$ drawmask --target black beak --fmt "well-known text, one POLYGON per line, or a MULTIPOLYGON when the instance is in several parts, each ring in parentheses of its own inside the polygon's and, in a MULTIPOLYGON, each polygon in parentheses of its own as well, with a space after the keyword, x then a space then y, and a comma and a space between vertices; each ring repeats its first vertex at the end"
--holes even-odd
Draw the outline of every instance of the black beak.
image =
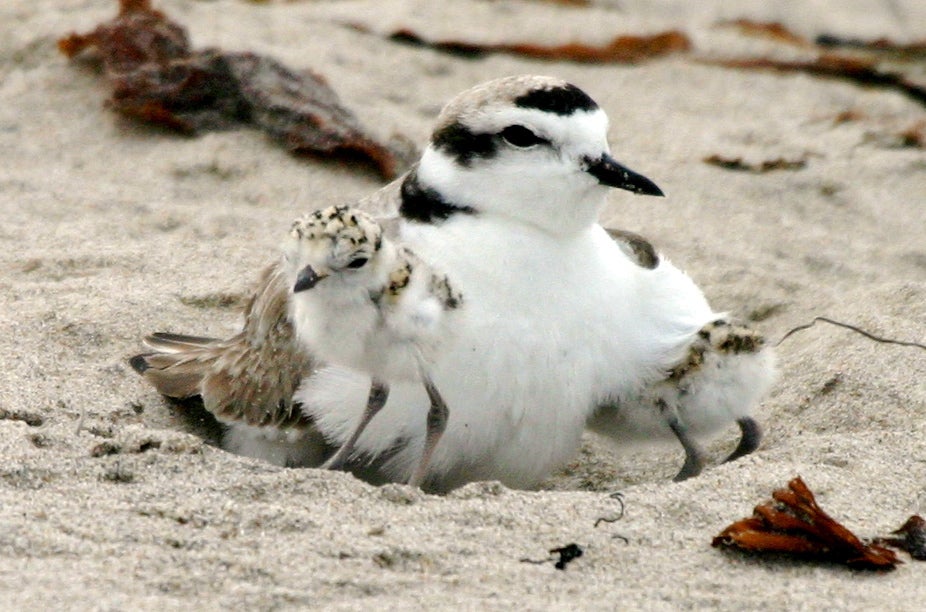
POLYGON ((601 184, 630 191, 636 194, 659 196, 664 196, 663 192, 649 179, 628 169, 620 164, 608 154, 604 154, 596 160, 588 160, 586 171, 597 179, 601 184))
POLYGON ((299 272, 293 289, 293 293, 297 293, 303 291, 311 289, 322 279, 326 276, 317 274, 311 266, 307 265, 299 272))

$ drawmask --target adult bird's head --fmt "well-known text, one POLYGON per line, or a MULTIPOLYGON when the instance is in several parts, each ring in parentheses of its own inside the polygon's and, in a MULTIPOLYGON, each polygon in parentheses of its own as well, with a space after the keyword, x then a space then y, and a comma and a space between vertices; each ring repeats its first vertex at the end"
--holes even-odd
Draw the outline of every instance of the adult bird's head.
POLYGON ((608 120, 603 110, 587 94, 575 86, 553 77, 519 76, 491 81, 460 94, 443 109, 428 145, 416 170, 407 177, 403 189, 402 214, 413 221, 438 222, 456 213, 502 215, 560 234, 575 232, 595 222, 609 187, 646 195, 664 195, 651 180, 621 165, 612 157, 607 140, 608 120))

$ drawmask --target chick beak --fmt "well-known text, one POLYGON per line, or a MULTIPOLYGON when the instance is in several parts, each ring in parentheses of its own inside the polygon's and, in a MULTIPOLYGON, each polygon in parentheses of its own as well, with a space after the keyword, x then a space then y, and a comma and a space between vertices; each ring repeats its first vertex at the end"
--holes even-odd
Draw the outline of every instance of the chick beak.
POLYGON ((615 159, 605 152, 596 160, 586 160, 586 172, 597 178, 600 184, 630 191, 636 194, 658 196, 665 196, 660 188, 649 179, 644 176, 634 172, 618 163, 615 159))
POLYGON ((297 293, 303 291, 311 289, 321 280, 327 277, 329 274, 319 274, 309 265, 307 265, 299 272, 293 289, 293 293, 297 293))

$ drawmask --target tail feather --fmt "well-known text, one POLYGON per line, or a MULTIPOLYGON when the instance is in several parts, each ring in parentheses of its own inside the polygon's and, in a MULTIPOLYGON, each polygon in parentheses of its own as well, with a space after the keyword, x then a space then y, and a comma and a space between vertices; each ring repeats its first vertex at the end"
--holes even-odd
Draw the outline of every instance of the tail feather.
POLYGON ((162 352, 186 352, 192 350, 208 348, 217 344, 220 340, 213 338, 163 332, 157 332, 145 337, 144 342, 145 346, 155 351, 162 352))
POLYGON ((140 354, 129 359, 130 365, 163 395, 177 399, 187 399, 201 394, 202 382, 216 356, 190 345, 166 346, 157 344, 150 347, 160 352, 140 354))
POLYGON ((129 364, 138 374, 143 375, 150 367, 147 361, 147 355, 143 354, 139 354, 134 356, 129 359, 129 364))
POLYGON ((200 395, 200 387, 203 376, 202 369, 175 369, 165 370, 150 368, 143 375, 161 394, 174 399, 187 399, 200 395))

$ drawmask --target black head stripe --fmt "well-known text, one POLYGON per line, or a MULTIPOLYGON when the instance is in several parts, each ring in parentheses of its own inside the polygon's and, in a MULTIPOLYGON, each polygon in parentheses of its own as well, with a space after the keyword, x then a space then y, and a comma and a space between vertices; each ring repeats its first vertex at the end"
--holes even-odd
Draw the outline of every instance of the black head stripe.
POLYGON ((421 185, 415 172, 411 172, 404 180, 401 187, 401 193, 400 214, 406 219, 426 223, 433 223, 444 220, 456 213, 475 214, 475 210, 468 206, 459 206, 446 202, 437 191, 421 185))
POLYGON ((523 108, 530 108, 565 116, 570 115, 578 111, 591 111, 598 108, 597 103, 583 91, 574 85, 568 84, 564 86, 539 89, 535 89, 515 99, 516 106, 523 108))
POLYGON ((497 152, 498 142, 493 134, 476 134, 460 123, 453 123, 437 131, 432 138, 432 142, 435 147, 455 158, 460 165, 469 166, 474 159, 485 159, 492 158, 497 152))

